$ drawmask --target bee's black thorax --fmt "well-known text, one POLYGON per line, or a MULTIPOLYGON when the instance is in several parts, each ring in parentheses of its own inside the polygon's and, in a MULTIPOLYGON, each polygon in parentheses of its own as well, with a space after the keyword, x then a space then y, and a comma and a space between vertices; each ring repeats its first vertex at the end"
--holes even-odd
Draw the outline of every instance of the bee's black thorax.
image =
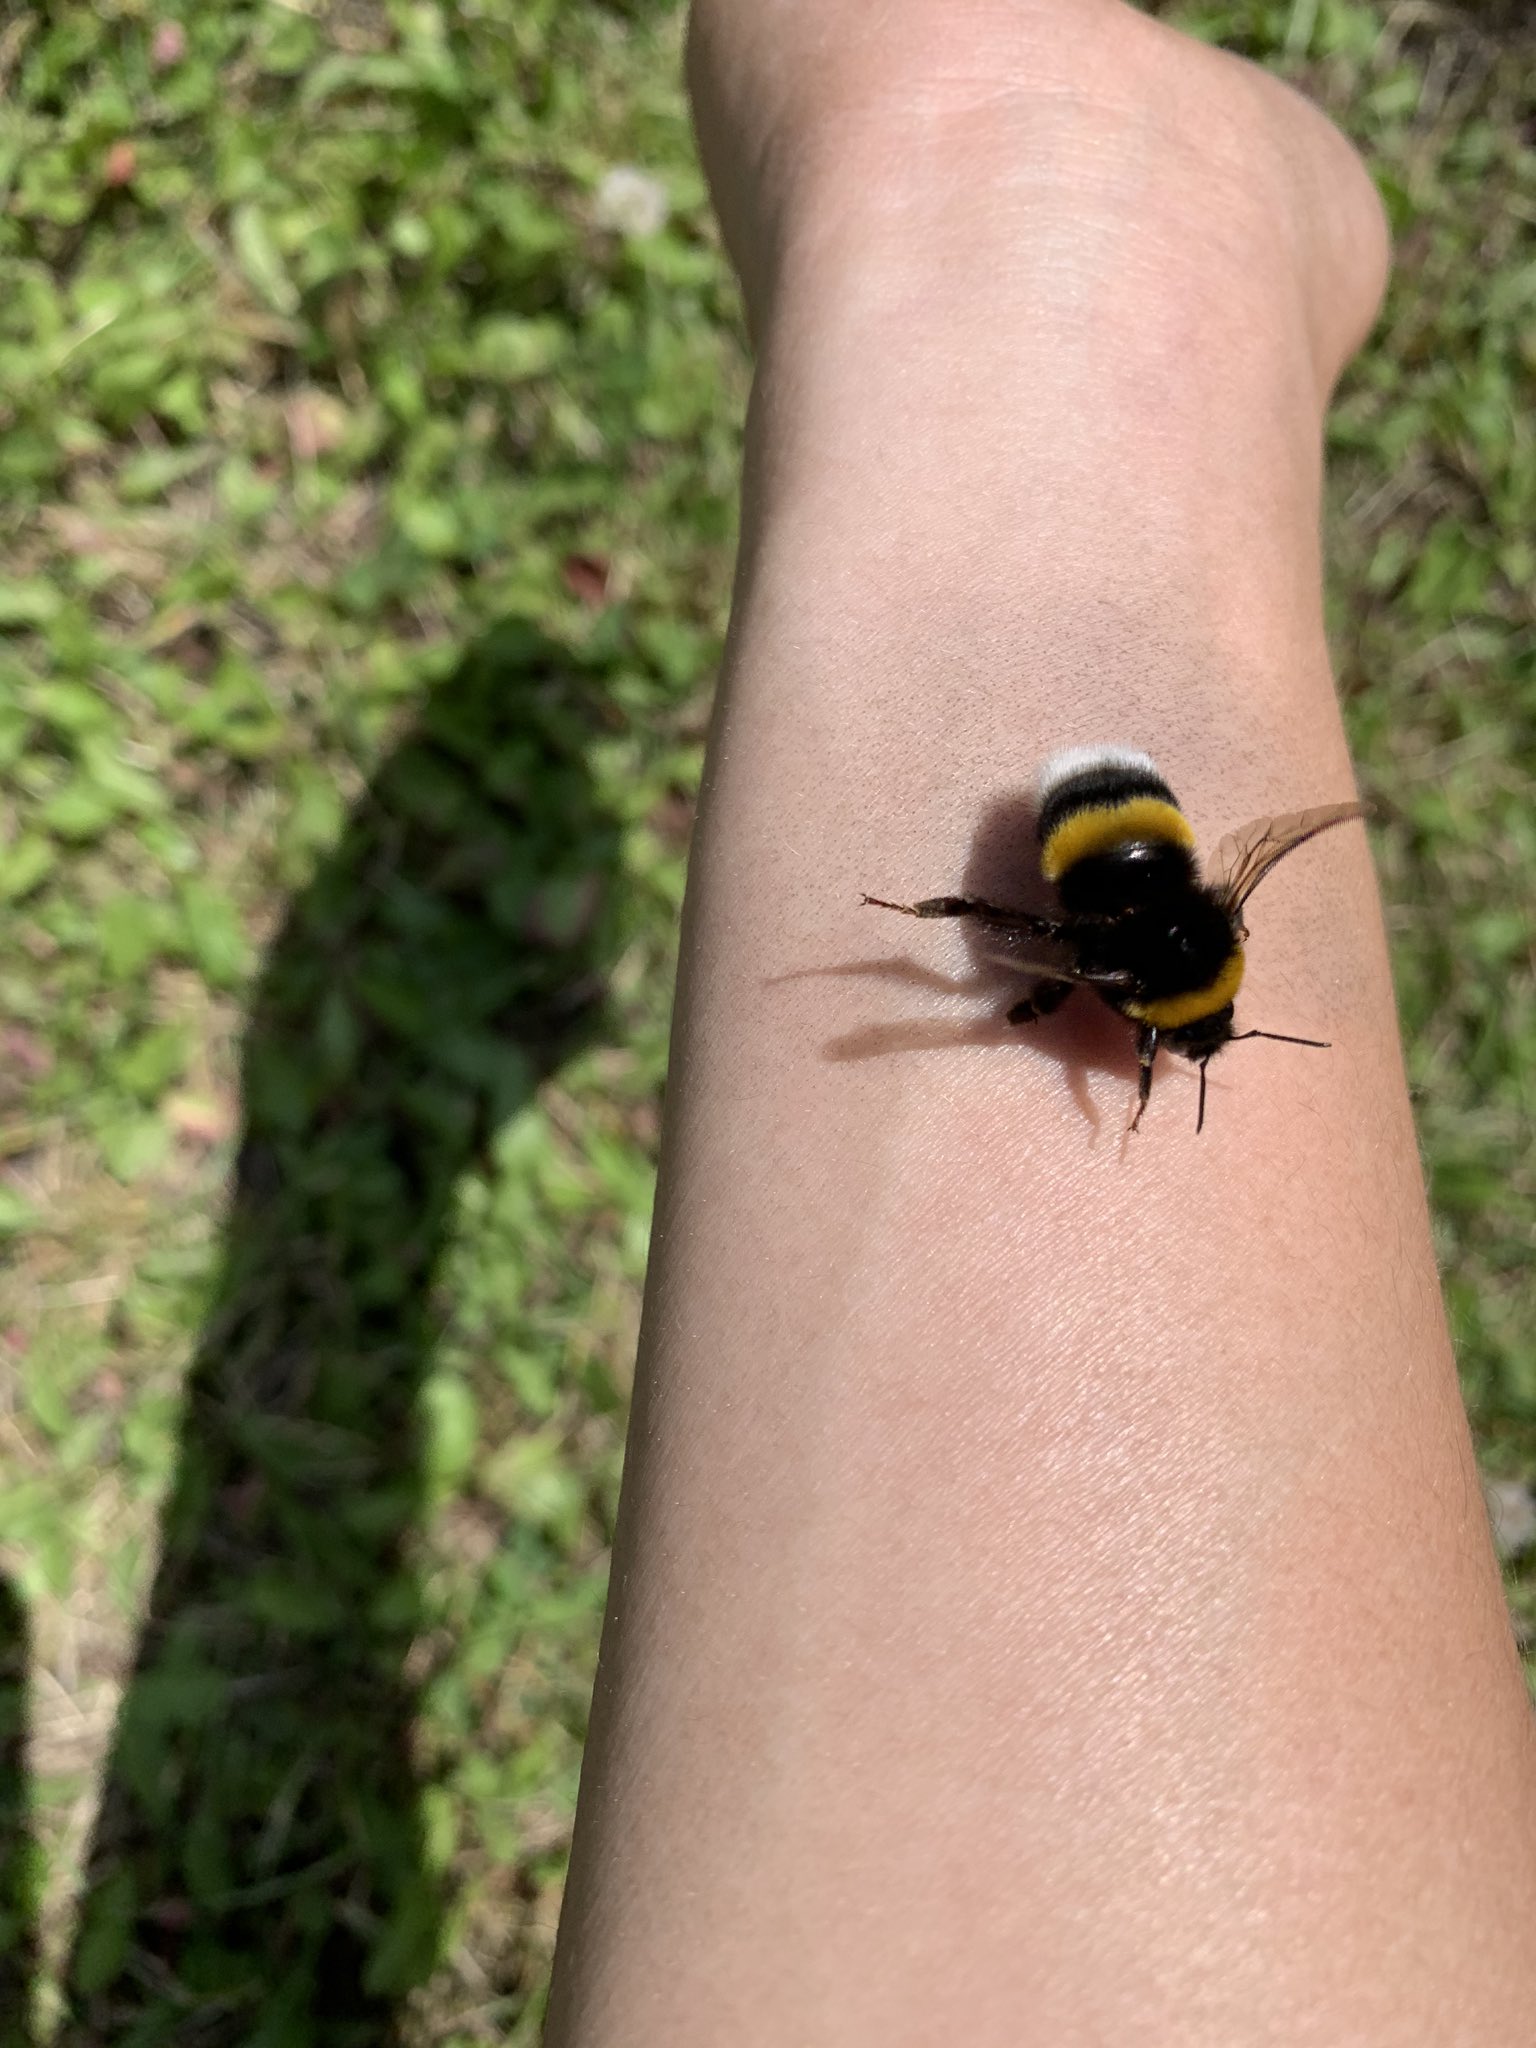
POLYGON ((1229 917, 1202 887, 1188 886, 1169 890, 1159 898, 1081 930, 1080 941, 1085 961, 1092 955, 1094 968, 1127 973, 1133 978, 1138 998, 1159 999, 1203 988, 1215 981, 1233 953, 1234 935, 1229 917))
POLYGON ((1196 887, 1195 865, 1187 850, 1173 841, 1154 839, 1130 840, 1106 851, 1077 859, 1062 871, 1055 886, 1063 908, 1076 915, 1105 916, 1172 903, 1196 887))

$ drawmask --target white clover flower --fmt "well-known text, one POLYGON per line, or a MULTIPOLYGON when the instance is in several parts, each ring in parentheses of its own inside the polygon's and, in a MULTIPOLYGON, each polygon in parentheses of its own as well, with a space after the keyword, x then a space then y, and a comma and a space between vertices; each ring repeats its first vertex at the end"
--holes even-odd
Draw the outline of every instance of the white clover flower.
POLYGON ((634 166, 617 164, 605 174, 594 197, 593 213, 596 223, 602 228, 631 237, 654 235, 665 226, 670 210, 667 194, 660 180, 634 166))
POLYGON ((1536 1502, 1528 1485, 1517 1478, 1485 1482, 1485 1491, 1496 1547, 1501 1557, 1511 1558, 1531 1547, 1536 1540, 1536 1502))

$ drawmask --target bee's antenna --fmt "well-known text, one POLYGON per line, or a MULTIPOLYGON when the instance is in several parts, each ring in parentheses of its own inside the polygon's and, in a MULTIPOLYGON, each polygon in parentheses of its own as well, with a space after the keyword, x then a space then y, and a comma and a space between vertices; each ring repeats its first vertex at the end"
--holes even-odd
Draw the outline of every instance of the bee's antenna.
POLYGON ((1209 1056, 1200 1062, 1200 1083, 1197 1122, 1197 1136, 1202 1132, 1206 1106, 1207 1072, 1209 1056))

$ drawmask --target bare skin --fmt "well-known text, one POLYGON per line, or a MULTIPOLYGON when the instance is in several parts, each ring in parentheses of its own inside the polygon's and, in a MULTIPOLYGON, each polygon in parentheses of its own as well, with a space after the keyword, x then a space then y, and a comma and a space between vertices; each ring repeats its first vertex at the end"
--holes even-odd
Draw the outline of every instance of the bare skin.
POLYGON ((1333 128, 1275 81, 1105 0, 709 0, 697 10, 690 67, 702 141, 759 345, 741 575, 690 891, 661 1195, 611 1600, 551 2017, 548 2048, 983 2048, 1136 2042, 1139 2048, 1483 2048, 1527 2038, 1536 1989, 1536 1756, 1439 1302, 1373 878, 1358 824, 1298 851, 1256 895, 1238 1025, 1332 1040, 1331 1051, 1244 1043, 1212 1065, 1206 1131, 1194 1135, 1195 1074, 1164 1058, 1138 1134, 1127 1029, 1084 994, 1023 1033, 997 1021, 1009 992, 955 993, 978 972, 960 927, 903 921, 858 899, 1007 893, 1030 855, 1007 831, 1039 759, 1058 747, 1110 739, 1152 751, 1208 845, 1243 820, 1353 793, 1322 632, 1318 528, 1322 410, 1383 289, 1386 239, 1369 178, 1333 128))

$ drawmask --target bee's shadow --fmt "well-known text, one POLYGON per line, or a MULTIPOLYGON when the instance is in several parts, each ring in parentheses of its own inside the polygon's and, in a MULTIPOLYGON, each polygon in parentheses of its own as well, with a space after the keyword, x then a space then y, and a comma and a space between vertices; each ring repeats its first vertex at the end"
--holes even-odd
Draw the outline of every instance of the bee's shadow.
MULTIPOLYGON (((1086 989, 1077 989, 1058 1012, 1023 1025, 1009 1024, 1007 1014, 1035 980, 1000 961, 987 947, 985 932, 969 919, 956 919, 972 960, 968 976, 946 975, 909 954, 889 954, 798 970, 773 978, 777 982, 828 977, 862 977, 975 998, 985 1011, 969 1020, 913 1018, 863 1025, 829 1039, 821 1050, 826 1061, 840 1063, 968 1046, 1027 1047, 1057 1062, 1075 1106, 1096 1132, 1106 1116, 1090 1085, 1092 1075, 1108 1075, 1127 1084, 1127 1108, 1134 1106, 1136 1056, 1133 1030, 1086 989)), ((992 803, 978 825, 959 893, 1047 916, 1058 914, 1052 893, 1040 871, 1037 838, 1038 805, 1032 792, 1011 794, 992 803)), ((876 875, 872 888, 914 898, 944 891, 945 877, 903 879, 899 887, 876 875)))

